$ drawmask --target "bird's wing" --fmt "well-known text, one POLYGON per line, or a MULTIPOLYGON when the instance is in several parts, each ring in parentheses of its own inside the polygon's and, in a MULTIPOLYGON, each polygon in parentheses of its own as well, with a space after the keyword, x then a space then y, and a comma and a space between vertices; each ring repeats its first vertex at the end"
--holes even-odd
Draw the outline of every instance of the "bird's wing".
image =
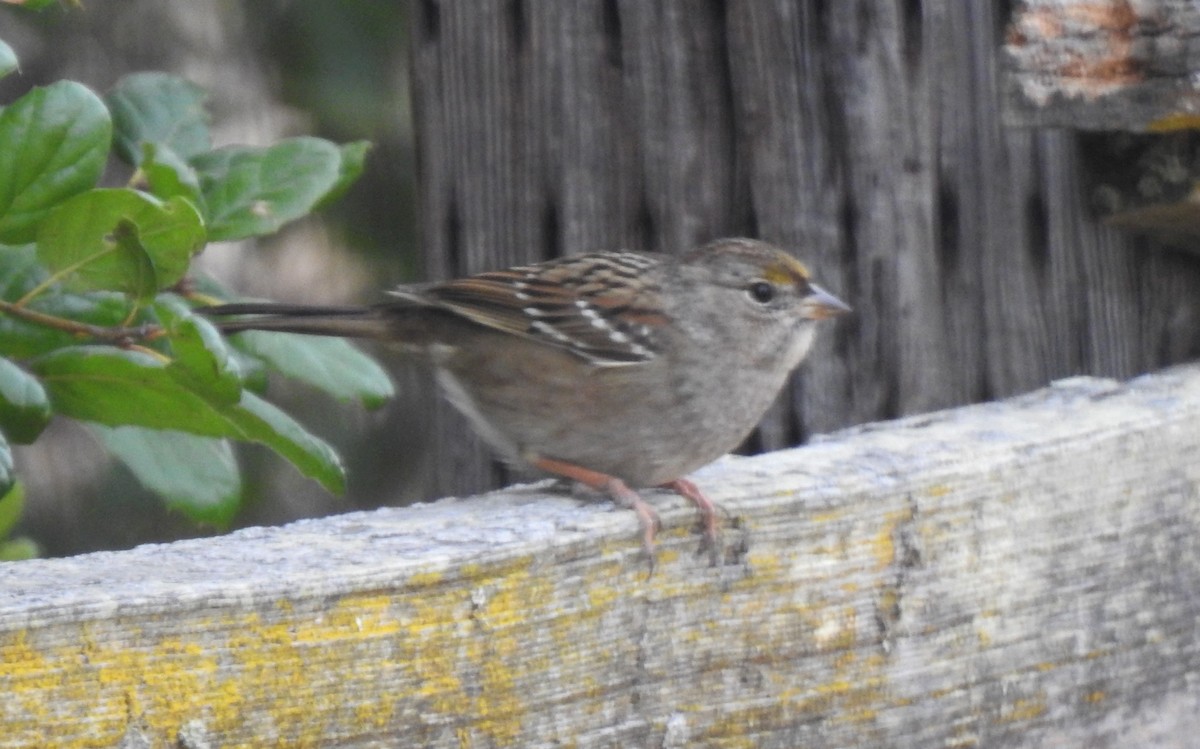
POLYGON ((661 261, 657 257, 623 252, 606 252, 571 257, 539 264, 509 268, 437 284, 398 290, 393 294, 411 302, 440 307, 478 324, 568 350, 594 364, 607 366, 635 364, 653 359, 661 350, 662 332, 669 319, 661 306, 659 286, 648 281, 646 271, 661 261))

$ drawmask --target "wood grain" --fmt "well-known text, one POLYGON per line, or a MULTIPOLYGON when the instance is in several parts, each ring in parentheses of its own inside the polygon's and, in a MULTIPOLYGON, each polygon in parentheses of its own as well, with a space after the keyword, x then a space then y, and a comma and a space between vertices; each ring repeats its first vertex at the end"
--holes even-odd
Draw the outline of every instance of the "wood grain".
POLYGON ((720 462, 698 477, 729 513, 726 558, 716 567, 695 555, 694 515, 678 499, 654 495, 666 523, 659 569, 648 578, 632 515, 532 486, 466 499, 239 531, 224 537, 0 567, 0 747, 224 746, 639 747, 1191 746, 1200 724, 1200 597, 1200 367, 1191 366, 1120 383, 1080 377, 1016 399, 877 424, 825 437, 802 449, 720 462))
MULTIPOLYGON (((674 252, 720 236, 749 235, 776 242, 805 259, 821 282, 851 303, 857 314, 829 329, 747 448, 772 449, 800 443, 810 433, 1020 393, 1076 373, 1122 378, 1200 356, 1200 261, 1099 222, 1090 174, 1105 156, 1083 147, 1076 133, 1005 128, 1003 46, 1011 18, 1003 0, 929 0, 921 3, 770 0, 720 3, 625 0, 442 0, 415 4, 413 81, 422 191, 421 233, 435 277, 565 253, 621 248, 674 252)), ((444 411, 428 447, 440 467, 423 489, 425 496, 480 491, 502 478, 463 422, 444 411)))

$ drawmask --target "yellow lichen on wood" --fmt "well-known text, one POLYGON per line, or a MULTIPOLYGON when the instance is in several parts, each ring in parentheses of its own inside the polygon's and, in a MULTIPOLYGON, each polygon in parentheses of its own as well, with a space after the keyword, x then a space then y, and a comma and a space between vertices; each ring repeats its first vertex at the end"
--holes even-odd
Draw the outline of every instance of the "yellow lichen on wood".
POLYGON ((514 688, 512 669, 520 662, 520 643, 513 635, 525 612, 546 599, 525 564, 488 579, 493 591, 477 613, 476 624, 494 630, 488 639, 464 637, 462 613, 470 608, 469 589, 426 597, 420 585, 401 593, 347 595, 326 608, 299 610, 293 601, 282 600, 264 610, 227 609, 197 613, 189 623, 169 622, 159 613, 132 626, 115 626, 112 620, 82 622, 76 626, 0 634, 0 681, 6 693, 0 713, 5 732, 1 745, 76 748, 114 746, 133 721, 157 736, 174 737, 187 721, 199 718, 208 731, 219 735, 232 733, 252 715, 267 735, 279 735, 283 743, 314 743, 342 720, 322 704, 351 710, 358 724, 385 727, 395 719, 394 706, 413 699, 453 723, 465 715, 475 716, 474 730, 496 745, 506 745, 516 736, 522 715, 520 693, 514 688), (77 725, 56 713, 61 706, 87 706, 77 725), (480 690, 465 686, 464 671, 481 684, 480 690))
POLYGON ((1176 132, 1174 131, 1200 129, 1200 114, 1185 112, 1181 112, 1168 115, 1152 121, 1147 124, 1147 131, 1157 133, 1176 132))
POLYGON ((1195 671, 1196 486, 1200 486, 1196 421, 1200 414, 1200 369, 1115 386, 1085 382, 1055 387, 1042 396, 864 432, 810 451, 773 456, 770 482, 757 461, 729 462, 722 473, 742 495, 726 490, 726 546, 718 565, 697 550, 691 509, 654 496, 665 523, 657 569, 650 575, 631 518, 551 496, 538 497, 537 521, 531 521, 530 490, 436 506, 365 513, 77 560, 39 560, 0 567, 0 726, 0 748, 151 746, 416 746, 493 748, 527 746, 797 746, 982 745, 1050 727, 1093 739, 1096 710, 1153 709, 1172 698, 1193 715, 1195 691, 1177 675, 1195 671))

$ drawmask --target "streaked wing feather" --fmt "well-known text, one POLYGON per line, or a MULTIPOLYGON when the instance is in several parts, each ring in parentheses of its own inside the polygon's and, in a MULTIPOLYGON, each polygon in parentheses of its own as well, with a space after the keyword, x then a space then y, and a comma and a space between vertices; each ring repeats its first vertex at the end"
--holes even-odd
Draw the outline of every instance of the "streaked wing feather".
POLYGON ((647 256, 628 253, 597 253, 540 264, 490 272, 430 286, 401 296, 443 308, 479 324, 567 350, 598 365, 627 365, 646 361, 658 354, 661 330, 668 320, 658 300, 659 288, 651 284, 630 282, 659 260, 647 256))

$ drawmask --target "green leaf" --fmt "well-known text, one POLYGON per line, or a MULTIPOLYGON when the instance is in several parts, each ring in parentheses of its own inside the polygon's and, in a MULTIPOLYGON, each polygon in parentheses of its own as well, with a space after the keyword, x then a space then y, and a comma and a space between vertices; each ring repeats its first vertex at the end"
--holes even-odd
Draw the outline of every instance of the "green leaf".
MULTIPOLYGON (((137 324, 140 319, 130 319, 131 305, 123 295, 107 291, 80 293, 66 292, 54 285, 28 303, 27 308, 46 314, 102 327, 120 326, 128 323, 137 324)), ((11 315, 0 315, 0 355, 20 360, 32 358, 61 347, 73 345, 79 342, 77 335, 41 325, 27 322, 11 315)), ((35 248, 32 244, 17 246, 0 245, 0 298, 14 302, 46 279, 48 273, 38 261, 35 248)))
POLYGON ((49 402, 45 391, 38 380, 7 359, 0 358, 0 428, 7 437, 20 444, 31 444, 47 425, 51 414, 49 402))
POLYGON ((227 437, 264 443, 294 464, 303 473, 319 481, 331 491, 340 492, 344 489, 344 473, 339 458, 329 445, 310 434, 280 410, 244 391, 238 404, 228 404, 215 399, 207 388, 199 392, 189 387, 190 379, 177 377, 177 371, 158 358, 142 352, 103 347, 78 346, 55 351, 32 362, 30 367, 40 376, 56 413, 109 426, 129 425, 181 431, 202 436, 227 437))
POLYGON ((30 367, 41 379, 56 413, 109 426, 133 425, 159 429, 179 430, 204 436, 241 438, 242 432, 225 412, 211 404, 203 394, 194 391, 174 376, 166 361, 143 352, 98 346, 76 346, 57 350, 31 362, 30 367))
POLYGON ((338 179, 334 186, 324 195, 314 208, 320 209, 341 198, 353 183, 359 179, 365 167, 366 156, 372 145, 369 141, 364 140, 341 145, 339 171, 338 179))
MULTIPOLYGON (((124 296, 113 292, 92 292, 87 294, 54 294, 39 298, 28 306, 42 313, 104 327, 121 326, 129 315, 129 302, 124 296)), ((20 360, 30 359, 60 348, 77 344, 79 340, 75 334, 21 320, 12 316, 0 315, 0 355, 20 360)))
MULTIPOLYGON (((242 387, 261 394, 267 390, 268 380, 268 371, 264 360, 247 353, 234 345, 229 345, 231 342, 223 338, 240 374, 242 387)), ((195 273, 189 277, 189 281, 197 294, 219 300, 232 301, 236 299, 236 295, 210 276, 202 273, 195 273)), ((201 314, 197 319, 208 320, 201 314)))
POLYGON ((0 298, 15 301, 35 286, 43 281, 47 274, 37 259, 34 244, 8 245, 0 244, 0 298))
POLYGON ((0 544, 0 561, 19 561, 36 558, 40 555, 40 549, 36 543, 29 538, 21 537, 0 544))
POLYGON ((245 432, 246 438, 265 444, 293 464, 302 474, 316 480, 330 491, 339 494, 343 493, 345 488, 345 472, 338 455, 328 444, 308 432, 287 414, 269 403, 248 392, 243 392, 237 420, 245 432))
POLYGON ((233 404, 238 402, 242 388, 240 371, 224 339, 207 319, 193 314, 189 305, 175 295, 165 294, 160 296, 153 308, 166 330, 174 359, 169 366, 176 378, 219 402, 233 404))
POLYGON ((143 157, 140 166, 152 194, 161 199, 165 200, 176 196, 185 198, 203 210, 204 203, 199 184, 199 179, 194 169, 168 146, 148 142, 142 144, 143 157))
POLYGON ((9 445, 3 434, 0 434, 0 495, 7 495, 16 483, 16 478, 14 470, 13 456, 9 445))
POLYGON ((227 527, 239 508, 242 488, 237 462, 229 441, 197 436, 176 431, 164 431, 129 426, 112 428, 90 423, 89 428, 112 454, 124 463, 146 488, 162 496, 170 507, 178 509, 194 521, 210 523, 222 528, 227 527))
POLYGON ((209 237, 211 241, 230 240, 273 233, 286 223, 307 214, 331 191, 337 187, 341 178, 342 156, 337 146, 325 140, 305 137, 286 140, 268 148, 229 147, 199 155, 190 161, 198 173, 206 206, 209 237))
POLYGON ((246 331, 233 338, 235 346, 265 361, 273 368, 285 375, 307 383, 341 400, 358 399, 365 405, 372 408, 380 406, 395 394, 390 378, 380 365, 344 339, 334 338, 320 338, 298 334, 256 331, 246 331))
MULTIPOLYGON (((129 219, 121 218, 107 238, 115 247, 114 259, 124 271, 124 277, 118 282, 123 285, 117 289, 125 292, 130 298, 142 303, 147 303, 154 297, 158 287, 157 274, 153 261, 140 239, 138 226, 129 219)), ((96 265, 91 265, 89 269, 95 269, 96 265)))
POLYGON ((150 292, 173 285, 186 273, 191 258, 205 243, 205 232, 198 211, 186 200, 178 197, 162 202, 144 193, 123 189, 94 189, 70 199, 57 208, 38 234, 37 250, 39 260, 55 274, 66 274, 66 284, 75 288, 123 291, 135 298, 144 298, 148 286, 150 292))
POLYGON ((203 105, 206 94, 202 88, 181 78, 166 73, 151 72, 131 74, 121 79, 106 97, 112 115, 114 128, 113 146, 123 160, 138 166, 143 156, 142 144, 150 143, 167 147, 185 160, 211 149, 207 114, 203 105))
MULTIPOLYGON (((11 485, 0 497, 0 539, 9 535, 19 521, 23 511, 24 499, 23 485, 18 481, 13 481, 11 485)), ((0 543, 0 561, 18 561, 36 557, 41 553, 35 541, 22 537, 0 543)))
POLYGON ((0 39, 0 79, 19 69, 18 60, 14 52, 10 46, 0 39))
POLYGON ((19 481, 13 483, 0 497, 0 538, 7 537, 15 527, 23 512, 24 498, 24 491, 23 486, 19 481))
POLYGON ((233 345, 229 350, 235 361, 241 376, 242 387, 255 393, 264 394, 268 388, 268 372, 265 362, 239 349, 233 345))
POLYGON ((23 243, 33 240, 43 219, 62 201, 93 186, 104 168, 109 148, 112 128, 107 109, 96 95, 78 83, 63 81, 30 92, 0 112, 0 243, 23 243))

